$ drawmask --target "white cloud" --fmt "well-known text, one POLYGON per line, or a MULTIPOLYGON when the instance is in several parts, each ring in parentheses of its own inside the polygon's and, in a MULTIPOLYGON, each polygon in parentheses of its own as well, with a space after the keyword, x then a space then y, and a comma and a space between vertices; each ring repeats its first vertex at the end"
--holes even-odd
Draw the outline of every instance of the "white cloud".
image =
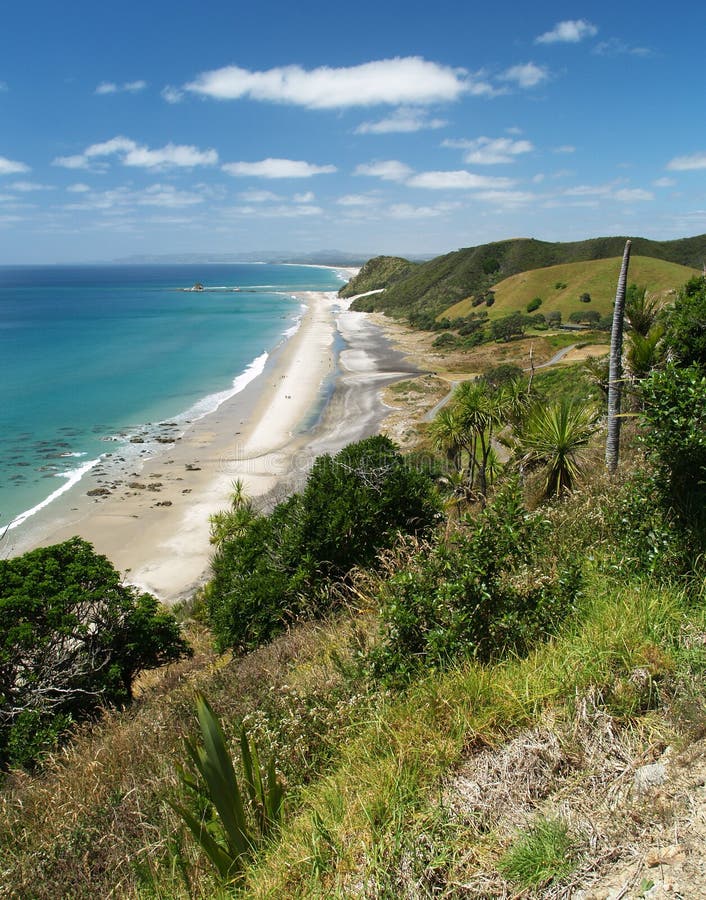
POLYGON ((408 165, 396 160, 388 160, 358 165, 354 171, 354 175, 361 175, 381 178, 382 180, 395 181, 403 181, 411 175, 413 171, 408 165))
POLYGON ((638 188, 619 188, 615 182, 597 185, 579 185, 563 190, 562 195, 568 197, 589 198, 602 198, 627 203, 650 201, 654 199, 654 195, 649 191, 638 188))
POLYGON ((479 175, 462 170, 457 171, 432 171, 419 173, 408 179, 407 184, 411 187, 415 187, 431 189, 477 190, 512 187, 513 182, 508 178, 479 175))
POLYGON ((597 55, 607 56, 628 55, 643 57, 647 57, 652 56, 653 51, 646 47, 630 45, 618 38, 611 38, 597 44, 592 52, 597 55))
POLYGON ((535 43, 540 44, 567 43, 577 43, 586 38, 594 37, 598 32, 598 28, 587 20, 580 19, 578 20, 567 20, 557 23, 552 30, 544 33, 535 39, 535 43))
POLYGON ((441 128, 447 124, 446 120, 435 118, 429 118, 424 110, 401 108, 388 117, 374 122, 363 122, 355 129, 355 133, 362 134, 414 133, 423 130, 431 130, 441 128))
POLYGON ((252 190, 240 193, 238 196, 242 201, 249 203, 263 203, 280 201, 283 197, 273 192, 265 190, 252 190))
POLYGON ((275 206, 263 205, 253 206, 243 206, 224 211, 226 215, 232 215, 240 217, 274 218, 278 219, 285 218, 305 218, 319 216, 323 215, 323 211, 320 207, 309 204, 282 204, 275 206))
POLYGON ((222 166, 223 171, 234 176, 240 176, 259 177, 272 179, 285 178, 307 178, 319 174, 326 174, 336 172, 336 167, 331 165, 317 165, 303 161, 285 159, 269 158, 256 162, 238 162, 226 164, 222 166))
POLYGON ((572 145, 564 144, 566 145, 560 145, 553 149, 553 152, 559 154, 570 154, 576 152, 576 147, 572 145))
POLYGON ((163 88, 161 92, 162 99, 171 104, 177 104, 183 99, 184 95, 180 89, 168 85, 163 88))
POLYGON ((130 82, 126 82, 122 84, 117 84, 113 82, 103 82, 98 85, 94 92, 97 95, 107 95, 119 93, 137 93, 143 90, 147 87, 147 83, 143 79, 130 82))
POLYGON ((136 201, 138 205, 177 208, 199 204, 204 201, 204 197, 197 193, 186 191, 179 191, 172 185, 155 184, 145 190, 142 195, 137 197, 136 201))
POLYGON ((339 205, 346 207, 368 207, 377 205, 379 201, 378 198, 369 195, 353 194, 341 196, 336 202, 339 205))
POLYGON ((531 152, 534 148, 531 142, 526 140, 512 140, 508 138, 500 138, 494 139, 482 136, 476 139, 468 140, 445 140, 441 146, 467 150, 463 160, 469 164, 486 165, 506 164, 514 162, 517 156, 526 153, 531 152))
POLYGON ((194 146, 188 145, 176 145, 169 143, 163 148, 152 150, 145 147, 136 147, 128 152, 123 161, 124 165, 137 167, 154 168, 177 167, 191 167, 203 165, 215 165, 218 161, 218 154, 213 148, 203 151, 194 146))
POLYGON ((673 171, 686 171, 706 169, 706 152, 700 152, 694 154, 676 157, 667 164, 667 169, 673 171))
POLYGON ((91 189, 90 186, 84 183, 75 183, 66 187, 66 191, 73 193, 85 193, 90 192, 91 189))
POLYGON ((654 187, 664 188, 671 187, 676 185, 676 181, 674 179, 667 177, 662 177, 652 182, 654 187))
POLYGON ((191 145, 177 145, 170 143, 162 148, 152 150, 147 147, 139 145, 134 141, 121 135, 107 141, 91 145, 81 154, 65 157, 57 157, 52 164, 71 169, 90 169, 93 161, 109 156, 117 155, 122 157, 121 162, 126 166, 156 169, 175 167, 192 167, 202 165, 215 165, 218 161, 218 153, 212 149, 203 151, 191 145))
POLYGON ((563 192, 566 196, 604 196, 610 194, 613 189, 613 185, 609 184, 605 184, 601 185, 579 185, 568 188, 563 192))
POLYGON ((459 204, 455 203, 445 203, 423 206, 415 206, 411 204, 402 203, 390 206, 387 212, 390 218, 408 220, 412 219, 437 217, 458 208, 459 204))
POLYGON ((295 203, 304 204, 311 204, 315 199, 315 194, 310 191, 306 191, 308 192, 298 193, 293 195, 293 199, 295 203))
POLYGON ((494 204, 497 206, 507 208, 516 208, 527 204, 536 201, 536 196, 529 192, 513 191, 492 190, 488 191, 481 191, 473 197, 494 204))
POLYGON ((516 83, 520 88, 531 88, 546 81, 549 77, 549 72, 546 67, 537 65, 532 62, 523 64, 519 64, 509 68, 500 75, 500 80, 503 81, 516 83))
POLYGON ((18 161, 11 160, 0 155, 0 175, 15 174, 25 173, 30 171, 30 167, 23 163, 18 161))
POLYGON ((127 209, 138 206, 153 206, 167 208, 179 208, 192 206, 204 202, 205 198, 203 194, 190 191, 180 191, 172 185, 156 183, 140 191, 135 191, 122 187, 100 192, 79 192, 82 196, 81 200, 71 204, 67 204, 65 208, 71 210, 98 210, 107 215, 122 215, 127 209))
POLYGON ((46 190, 53 190, 53 186, 27 181, 18 181, 6 186, 8 189, 20 192, 30 192, 46 190))
POLYGON ((184 87, 189 91, 222 100, 245 98, 261 101, 292 104, 312 109, 331 109, 382 104, 425 104, 457 100, 462 94, 488 88, 474 81, 465 70, 449 67, 417 57, 398 57, 342 68, 321 67, 308 71, 297 65, 275 68, 264 71, 251 71, 235 66, 204 72, 184 87))
POLYGON ((629 189, 620 189, 613 194, 613 198, 618 201, 627 203, 649 201, 654 200, 654 194, 646 190, 637 188, 633 189, 629 189))
POLYGON ((89 159, 80 153, 79 155, 75 155, 62 157, 57 157, 52 161, 52 165, 74 170, 83 169, 88 169, 90 165, 89 159))

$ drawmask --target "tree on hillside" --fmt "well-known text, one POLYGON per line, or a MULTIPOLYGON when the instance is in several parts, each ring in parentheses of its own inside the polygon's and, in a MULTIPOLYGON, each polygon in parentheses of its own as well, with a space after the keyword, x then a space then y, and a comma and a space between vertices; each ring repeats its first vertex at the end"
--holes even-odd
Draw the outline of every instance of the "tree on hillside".
POLYGON ((141 670, 162 665, 190 653, 173 616, 159 608, 157 599, 121 583, 120 576, 106 557, 96 554, 91 545, 77 537, 61 544, 39 549, 13 559, 0 561, 0 763, 30 763, 45 742, 71 723, 93 716, 100 707, 125 704, 131 700, 133 680, 141 670))
POLYGON ((491 322, 491 338, 496 341, 509 342, 513 337, 523 335, 527 324, 526 317, 517 312, 491 322))

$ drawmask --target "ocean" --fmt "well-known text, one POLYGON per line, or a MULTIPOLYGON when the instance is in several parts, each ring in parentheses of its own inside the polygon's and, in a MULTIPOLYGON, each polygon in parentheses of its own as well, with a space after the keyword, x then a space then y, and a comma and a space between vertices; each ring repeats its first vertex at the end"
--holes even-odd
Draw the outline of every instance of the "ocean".
POLYGON ((296 326, 302 304, 291 295, 302 290, 337 290, 344 279, 331 269, 302 266, 251 264, 0 267, 0 530, 17 525, 52 501, 107 455, 136 454, 152 441, 171 435, 211 411, 262 372, 269 354, 296 326), (203 284, 204 291, 187 290, 197 283, 203 284))

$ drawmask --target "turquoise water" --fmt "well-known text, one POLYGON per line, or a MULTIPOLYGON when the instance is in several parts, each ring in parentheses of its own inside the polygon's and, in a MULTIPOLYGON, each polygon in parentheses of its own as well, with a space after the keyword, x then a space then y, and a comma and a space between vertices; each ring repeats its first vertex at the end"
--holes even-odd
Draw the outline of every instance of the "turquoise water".
POLYGON ((170 422, 172 430, 207 413, 261 372, 269 353, 296 324, 302 305, 290 295, 297 290, 336 290, 342 282, 333 270, 301 266, 229 265, 40 267, 0 267, 0 528, 14 522, 74 482, 106 453, 124 452, 132 437, 161 433, 159 423, 170 422), (204 292, 184 291, 198 281, 204 285, 204 292))

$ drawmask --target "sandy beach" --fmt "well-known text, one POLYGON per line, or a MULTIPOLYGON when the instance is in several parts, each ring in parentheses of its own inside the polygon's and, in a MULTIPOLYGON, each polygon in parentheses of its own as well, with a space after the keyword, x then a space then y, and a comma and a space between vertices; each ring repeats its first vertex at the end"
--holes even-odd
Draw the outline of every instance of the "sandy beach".
POLYGON ((190 425, 184 433, 141 448, 139 460, 115 457, 96 467, 63 496, 4 537, 3 550, 6 556, 80 535, 111 559, 128 581, 171 603, 189 596, 207 578, 210 555, 209 516, 227 505, 234 480, 242 479, 247 493, 266 506, 301 484, 315 456, 336 451, 349 442, 377 432, 387 410, 379 397, 382 387, 415 370, 390 344, 381 329, 366 314, 351 312, 335 292, 308 292, 295 295, 306 305, 298 331, 273 353, 263 372, 241 391, 212 413, 190 425))

